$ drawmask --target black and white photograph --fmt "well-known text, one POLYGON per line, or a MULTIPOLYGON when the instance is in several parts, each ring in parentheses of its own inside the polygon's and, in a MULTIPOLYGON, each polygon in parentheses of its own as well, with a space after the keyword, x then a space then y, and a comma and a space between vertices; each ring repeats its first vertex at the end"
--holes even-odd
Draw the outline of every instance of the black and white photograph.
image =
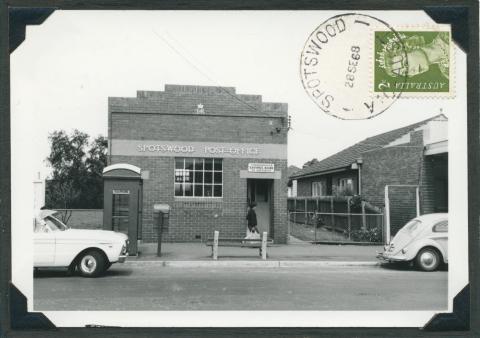
POLYGON ((339 11, 335 10, 261 11, 54 10, 40 23, 26 26, 25 39, 10 53, 12 215, 12 283, 27 299, 28 311, 43 313, 56 327, 107 326, 130 327, 352 327, 424 327, 435 315, 453 312, 453 299, 468 285, 467 53, 456 42, 450 24, 436 22, 423 11, 339 11))

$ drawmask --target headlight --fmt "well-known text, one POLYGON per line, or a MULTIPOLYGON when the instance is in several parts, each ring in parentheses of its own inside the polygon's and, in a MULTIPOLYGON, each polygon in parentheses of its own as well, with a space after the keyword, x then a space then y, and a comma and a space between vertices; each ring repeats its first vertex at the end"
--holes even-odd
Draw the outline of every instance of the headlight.
POLYGON ((401 250, 402 254, 404 254, 408 251, 406 250, 408 249, 404 248, 401 250))
POLYGON ((128 239, 122 247, 121 253, 122 255, 127 253, 128 247, 128 239))

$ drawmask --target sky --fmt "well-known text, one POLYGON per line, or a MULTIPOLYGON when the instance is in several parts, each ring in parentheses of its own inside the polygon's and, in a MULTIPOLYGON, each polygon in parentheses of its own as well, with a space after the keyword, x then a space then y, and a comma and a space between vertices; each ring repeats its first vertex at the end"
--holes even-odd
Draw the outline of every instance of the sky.
MULTIPOLYGON (((107 97, 112 96, 135 96, 137 90, 163 90, 165 84, 179 84, 233 86, 239 94, 260 94, 264 102, 287 102, 292 118, 292 128, 289 132, 288 164, 299 166, 313 158, 322 159, 367 137, 429 118, 441 112, 448 116, 458 102, 454 99, 439 100, 421 99, 399 99, 385 112, 371 120, 351 121, 340 120, 325 114, 311 101, 301 84, 299 73, 299 57, 307 38, 322 21, 341 12, 327 11, 243 11, 239 12, 159 11, 57 11, 41 25, 27 27, 26 40, 11 56, 11 103, 14 116, 20 116, 34 127, 28 132, 32 150, 32 175, 39 171, 44 178, 49 172, 45 160, 49 153, 48 134, 55 130, 63 129, 69 132, 76 128, 94 137, 107 134, 107 97)), ((399 20, 432 23, 423 12, 409 12, 407 16, 394 16, 386 12, 372 12, 393 25, 399 20)))

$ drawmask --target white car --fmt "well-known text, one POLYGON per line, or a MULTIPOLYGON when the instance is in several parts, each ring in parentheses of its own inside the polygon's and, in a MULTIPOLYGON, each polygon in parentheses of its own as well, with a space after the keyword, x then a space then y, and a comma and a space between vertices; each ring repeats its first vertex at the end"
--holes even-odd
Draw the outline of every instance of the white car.
POLYGON ((417 267, 425 271, 433 271, 437 269, 442 262, 448 264, 448 213, 434 213, 420 216, 413 219, 398 231, 390 243, 384 247, 384 252, 379 254, 377 258, 391 262, 413 261, 417 267))
POLYGON ((65 267, 72 271, 78 270, 82 276, 89 277, 96 277, 105 271, 114 263, 118 262, 123 263, 128 255, 128 236, 122 233, 112 231, 96 230, 72 229, 68 227, 58 219, 53 216, 56 212, 51 210, 41 210, 36 218, 34 225, 34 267, 65 267))

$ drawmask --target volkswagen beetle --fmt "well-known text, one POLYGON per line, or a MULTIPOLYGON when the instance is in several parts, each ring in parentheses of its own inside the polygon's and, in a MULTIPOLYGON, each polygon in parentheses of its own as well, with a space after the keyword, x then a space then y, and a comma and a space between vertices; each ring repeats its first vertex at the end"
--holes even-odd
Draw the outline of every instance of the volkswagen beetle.
POLYGON ((67 267, 71 272, 78 270, 81 275, 87 277, 96 277, 105 271, 114 263, 118 262, 123 263, 128 255, 128 236, 122 233, 112 231, 77 229, 71 229, 57 218, 53 216, 57 211, 49 210, 41 210, 37 215, 34 224, 34 267, 67 267))
POLYGON ((382 260, 390 262, 414 262, 419 269, 426 271, 434 271, 443 263, 448 264, 448 213, 434 213, 432 214, 426 214, 415 218, 411 220, 399 230, 390 243, 384 247, 384 252, 379 254, 377 257, 382 260))

